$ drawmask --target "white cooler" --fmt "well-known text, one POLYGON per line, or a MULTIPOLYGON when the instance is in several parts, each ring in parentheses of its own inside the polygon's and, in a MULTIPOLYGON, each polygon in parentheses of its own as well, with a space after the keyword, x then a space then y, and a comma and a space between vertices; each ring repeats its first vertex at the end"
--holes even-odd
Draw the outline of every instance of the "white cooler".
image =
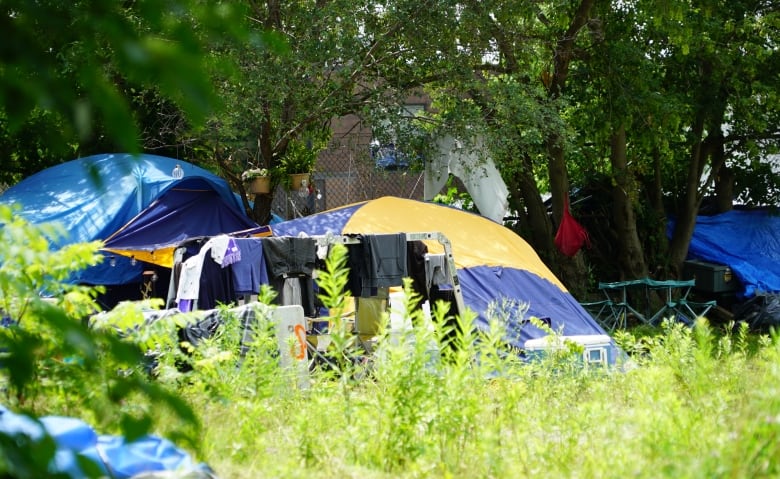
POLYGON ((582 355, 582 359, 585 364, 602 365, 615 364, 617 347, 613 344, 611 337, 607 335, 573 335, 569 336, 549 336, 528 340, 524 344, 524 349, 526 354, 529 359, 539 358, 546 352, 553 350, 557 350, 566 349, 566 341, 576 343, 584 347, 582 355))

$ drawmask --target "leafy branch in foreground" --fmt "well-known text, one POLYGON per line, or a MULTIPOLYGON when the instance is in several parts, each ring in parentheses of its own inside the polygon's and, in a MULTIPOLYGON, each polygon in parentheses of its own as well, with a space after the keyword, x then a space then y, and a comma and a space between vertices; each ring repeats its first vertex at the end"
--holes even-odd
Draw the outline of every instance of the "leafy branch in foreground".
MULTIPOLYGON (((185 402, 159 385, 151 383, 145 375, 126 372, 136 370, 145 358, 138 346, 120 338, 114 330, 97 330, 89 328, 86 319, 100 309, 95 300, 98 289, 70 284, 66 281, 73 271, 99 263, 98 243, 73 244, 56 251, 49 251, 48 238, 59 233, 55 226, 35 227, 14 214, 11 208, 0 205, 0 302, 6 326, 0 328, 3 367, 0 374, 9 407, 19 409, 33 417, 43 414, 58 414, 78 416, 106 432, 120 432, 130 440, 151 431, 162 404, 180 420, 181 429, 171 432, 197 449, 199 435, 197 417, 185 402)), ((2 466, 10 472, 48 465, 54 451, 42 447, 35 464, 7 463, 2 466)), ((12 461, 15 457, 24 462, 26 456, 18 451, 18 443, 0 432, 0 454, 12 461)))

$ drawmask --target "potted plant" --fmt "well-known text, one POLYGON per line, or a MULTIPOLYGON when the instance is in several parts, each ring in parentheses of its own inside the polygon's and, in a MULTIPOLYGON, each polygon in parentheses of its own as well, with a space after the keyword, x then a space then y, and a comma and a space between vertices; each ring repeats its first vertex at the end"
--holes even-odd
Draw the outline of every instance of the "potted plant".
POLYGON ((304 182, 308 181, 311 173, 312 172, 321 147, 312 147, 310 142, 305 143, 299 140, 293 140, 289 144, 285 153, 280 162, 281 169, 288 174, 288 180, 286 183, 290 190, 297 190, 304 186, 304 182))
POLYGON ((248 185, 248 191, 252 194, 265 194, 270 193, 271 179, 269 172, 267 168, 252 168, 242 172, 241 176, 242 180, 248 185))

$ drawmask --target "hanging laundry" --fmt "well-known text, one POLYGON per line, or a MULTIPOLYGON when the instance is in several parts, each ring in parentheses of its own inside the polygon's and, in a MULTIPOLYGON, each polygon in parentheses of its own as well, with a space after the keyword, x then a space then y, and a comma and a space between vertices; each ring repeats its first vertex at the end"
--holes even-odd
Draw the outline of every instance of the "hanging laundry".
POLYGON ((268 270, 270 284, 278 294, 275 300, 276 304, 287 305, 299 304, 303 307, 305 317, 316 317, 318 313, 315 307, 312 275, 314 271, 316 260, 316 241, 312 238, 284 237, 272 237, 270 238, 262 238, 262 248, 268 270))
POLYGON ((262 284, 269 284, 268 274, 265 259, 263 252, 262 241, 260 238, 235 238, 235 244, 238 249, 241 260, 232 265, 232 274, 234 287, 236 294, 257 294, 262 284))
POLYGON ((363 238, 366 243, 366 258, 368 275, 363 284, 364 296, 367 289, 372 290, 379 287, 397 286, 403 284, 403 278, 408 276, 407 265, 407 249, 406 234, 381 234, 367 235, 363 238))
POLYGON ((211 251, 212 259, 218 264, 224 267, 237 262, 241 260, 241 253, 236 244, 234 238, 230 237, 227 235, 221 235, 213 237, 209 242, 211 245, 211 251))

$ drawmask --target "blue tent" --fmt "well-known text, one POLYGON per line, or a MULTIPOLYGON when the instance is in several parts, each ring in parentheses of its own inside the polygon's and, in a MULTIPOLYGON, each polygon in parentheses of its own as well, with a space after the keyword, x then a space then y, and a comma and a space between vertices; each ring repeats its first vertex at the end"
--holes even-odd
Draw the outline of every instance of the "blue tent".
MULTIPOLYGON (((52 240, 53 250, 70 243, 112 239, 114 248, 121 252, 130 247, 151 250, 188 238, 234 232, 259 227, 245 213, 239 197, 233 193, 224 179, 204 169, 180 160, 147 154, 101 154, 71 161, 51 167, 27 178, 5 191, 0 197, 0 204, 19 204, 19 214, 32 224, 60 223, 66 236, 52 240), (174 168, 184 174, 181 179, 174 178, 174 168)), ((75 274, 71 281, 93 284, 118 285, 141 281, 142 265, 128 257, 117 255, 114 259, 75 274)))
MULTIPOLYGON (((744 288, 742 294, 747 298, 758 292, 766 292, 775 293, 780 292, 780 217, 766 210, 734 210, 717 215, 697 217, 694 232, 690 243, 688 255, 689 259, 697 259, 729 266, 744 288)), ((668 231, 670 237, 673 230, 674 222, 670 220, 668 231)))

